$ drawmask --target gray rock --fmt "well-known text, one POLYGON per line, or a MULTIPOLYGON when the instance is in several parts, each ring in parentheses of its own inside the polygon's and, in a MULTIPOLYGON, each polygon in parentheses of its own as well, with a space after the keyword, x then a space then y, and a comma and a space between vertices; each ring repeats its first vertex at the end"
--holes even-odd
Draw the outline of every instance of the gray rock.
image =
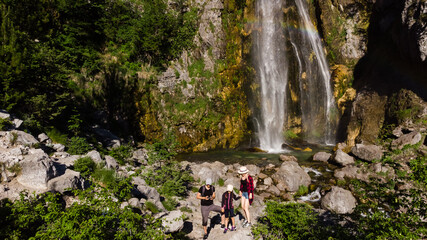
POLYGON ((0 117, 1 119, 5 119, 10 120, 11 116, 10 114, 3 110, 0 110, 0 117))
POLYGON ((44 142, 50 139, 49 138, 45 133, 44 133, 42 133, 38 135, 38 137, 39 141, 43 143, 44 142))
POLYGON ((280 194, 280 191, 276 186, 272 185, 271 187, 270 185, 267 189, 267 192, 269 192, 277 196, 281 195, 280 194))
POLYGON ((13 121, 12 121, 14 125, 15 129, 21 128, 19 127, 23 124, 23 120, 17 119, 13 119, 13 121))
POLYGON ((20 174, 17 178, 18 182, 23 185, 32 188, 37 189, 44 190, 48 189, 48 181, 56 176, 56 169, 53 163, 50 159, 34 160, 28 161, 26 158, 21 164, 22 169, 20 174))
POLYGON ((145 181, 142 179, 138 177, 132 177, 132 182, 135 186, 132 192, 133 195, 138 198, 144 198, 151 201, 152 202, 156 205, 158 209, 164 211, 166 210, 161 202, 160 195, 156 189, 152 187, 146 185, 145 181))
POLYGON ((406 145, 412 145, 416 144, 421 141, 422 137, 420 133, 418 132, 410 132, 412 133, 405 134, 400 137, 397 139, 393 140, 391 144, 391 148, 394 150, 397 149, 401 149, 406 145))
POLYGON ((354 158, 341 150, 342 149, 338 149, 335 154, 334 159, 335 162, 342 166, 345 166, 350 164, 354 164, 354 158))
POLYGON ((69 169, 66 169, 64 174, 58 177, 56 177, 48 181, 48 190, 50 191, 54 191, 59 192, 63 194, 65 192, 70 190, 71 189, 83 189, 84 187, 84 181, 81 176, 80 173, 69 169))
POLYGON ((111 169, 118 170, 119 168, 119 166, 116 160, 112 157, 108 155, 106 155, 105 158, 106 163, 106 167, 111 169))
POLYGON ((293 161, 298 162, 298 160, 295 156, 291 155, 287 155, 281 154, 279 157, 281 161, 293 161))
POLYGON ((296 192, 301 185, 307 186, 308 187, 311 182, 311 178, 304 170, 304 169, 299 166, 297 162, 293 161, 285 161, 279 169, 272 177, 277 183, 277 187, 281 190, 279 186, 281 184, 283 184, 283 188, 291 192, 296 192))
POLYGON ((316 153, 313 157, 313 161, 315 161, 328 162, 328 161, 332 155, 332 154, 324 152, 320 152, 316 153))
POLYGON ((138 198, 132 198, 128 200, 129 206, 133 207, 134 208, 141 208, 142 206, 142 205, 139 200, 138 198))
POLYGON ((99 152, 95 150, 93 150, 89 152, 84 156, 86 157, 90 157, 94 162, 98 164, 103 163, 105 162, 103 161, 99 152))
POLYGON ((148 163, 147 162, 148 156, 147 150, 142 148, 138 149, 133 152, 132 159, 133 159, 138 162, 144 164, 148 163))
POLYGON ((115 148, 120 146, 121 144, 120 140, 117 136, 113 134, 109 131, 98 126, 93 126, 92 128, 94 132, 98 135, 101 141, 106 147, 111 148, 115 148))
POLYGON ((363 160, 371 162, 374 160, 379 160, 382 158, 383 154, 381 147, 374 145, 367 145, 361 144, 357 144, 352 148, 351 153, 353 154, 357 157, 363 160))
POLYGON ((364 169, 352 165, 348 165, 343 168, 335 170, 334 174, 334 178, 335 177, 340 180, 344 180, 345 178, 356 179, 361 180, 367 182, 369 179, 369 173, 364 169))
POLYGON ((333 186, 331 191, 326 194, 323 198, 321 204, 321 206, 325 209, 329 210, 337 214, 348 214, 353 212, 356 206, 356 200, 350 191, 344 189, 339 187, 333 186))
POLYGON ((168 213, 166 216, 162 217, 162 225, 165 229, 165 232, 168 233, 172 233, 180 231, 184 226, 183 215, 183 214, 180 210, 176 210, 168 213))
POLYGON ((264 185, 265 185, 269 186, 272 185, 273 181, 270 177, 268 177, 264 179, 264 185))
POLYGON ((62 144, 57 143, 52 145, 53 149, 55 149, 55 151, 60 152, 64 152, 65 150, 65 146, 62 144))
POLYGON ((8 135, 10 142, 15 142, 15 144, 19 144, 30 147, 40 142, 35 138, 35 137, 30 134, 27 133, 19 130, 14 130, 10 132, 9 131, 8 135))

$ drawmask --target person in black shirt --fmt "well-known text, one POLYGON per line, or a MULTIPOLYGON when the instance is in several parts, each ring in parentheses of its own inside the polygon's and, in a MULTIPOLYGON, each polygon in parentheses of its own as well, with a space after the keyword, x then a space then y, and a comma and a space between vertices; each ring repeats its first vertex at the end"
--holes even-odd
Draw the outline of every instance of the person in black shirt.
MULTIPOLYGON (((205 185, 201 187, 200 188, 197 194, 197 199, 201 199, 202 224, 204 229, 204 239, 207 239, 208 235, 207 230, 207 222, 210 211, 213 211, 221 213, 224 211, 220 206, 216 205, 213 204, 213 200, 215 199, 215 187, 211 185, 213 181, 209 178, 208 178, 205 185)), ((223 226, 224 221, 224 217, 222 214, 221 219, 221 223, 223 226)))

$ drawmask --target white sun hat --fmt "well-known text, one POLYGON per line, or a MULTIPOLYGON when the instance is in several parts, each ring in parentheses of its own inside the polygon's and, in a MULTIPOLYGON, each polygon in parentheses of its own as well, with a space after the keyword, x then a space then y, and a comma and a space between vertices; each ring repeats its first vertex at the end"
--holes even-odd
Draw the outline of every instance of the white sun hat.
POLYGON ((238 171, 239 174, 244 174, 249 172, 249 171, 245 166, 241 166, 239 170, 238 171))
POLYGON ((232 192, 233 190, 233 185, 229 184, 228 186, 227 184, 227 191, 228 191, 232 192))

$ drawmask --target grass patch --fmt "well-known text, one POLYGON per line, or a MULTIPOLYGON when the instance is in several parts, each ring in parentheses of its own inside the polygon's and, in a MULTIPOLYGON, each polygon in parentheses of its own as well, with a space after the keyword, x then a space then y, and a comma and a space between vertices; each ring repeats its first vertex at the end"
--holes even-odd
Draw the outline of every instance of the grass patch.
POLYGON ((148 201, 144 203, 146 204, 144 205, 146 209, 150 211, 154 214, 158 213, 159 211, 159 210, 155 204, 151 202, 148 201))

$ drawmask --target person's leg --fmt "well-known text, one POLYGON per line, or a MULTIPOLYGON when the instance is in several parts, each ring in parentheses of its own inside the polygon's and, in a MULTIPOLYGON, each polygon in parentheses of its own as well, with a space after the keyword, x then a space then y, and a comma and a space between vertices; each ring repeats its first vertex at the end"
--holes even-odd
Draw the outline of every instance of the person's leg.
POLYGON ((207 234, 207 222, 209 214, 209 206, 201 206, 202 220, 202 224, 204 231, 205 234, 207 234))
POLYGON ((235 228, 235 221, 234 217, 231 217, 232 227, 235 228))
POLYGON ((250 220, 249 205, 249 199, 245 199, 244 198, 242 207, 246 216, 246 220, 250 223, 251 222, 250 220))
POLYGON ((224 211, 221 207, 213 204, 208 207, 210 207, 210 211, 214 211, 220 213, 221 213, 221 225, 224 225, 225 220, 224 211))

